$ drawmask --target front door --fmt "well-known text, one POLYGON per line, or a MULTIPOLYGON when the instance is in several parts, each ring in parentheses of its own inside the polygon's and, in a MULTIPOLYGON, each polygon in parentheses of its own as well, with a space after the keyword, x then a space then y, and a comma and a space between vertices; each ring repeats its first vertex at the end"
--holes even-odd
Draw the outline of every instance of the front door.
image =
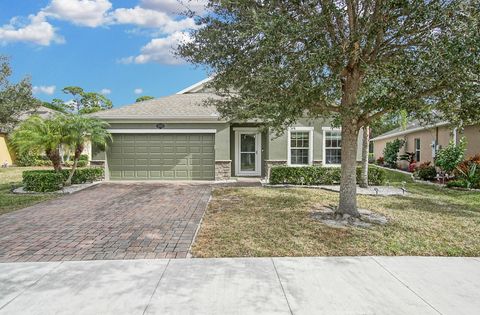
POLYGON ((237 131, 236 134, 237 135, 236 140, 236 176, 261 176, 261 134, 255 131, 237 131))

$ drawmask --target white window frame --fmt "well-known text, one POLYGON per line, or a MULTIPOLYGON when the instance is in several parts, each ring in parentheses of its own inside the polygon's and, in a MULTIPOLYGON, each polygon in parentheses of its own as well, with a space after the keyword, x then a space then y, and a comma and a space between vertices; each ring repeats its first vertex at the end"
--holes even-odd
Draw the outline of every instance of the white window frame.
POLYGON ((322 128, 323 134, 323 146, 322 151, 323 149, 322 156, 322 165, 326 167, 339 167, 342 165, 340 164, 327 164, 326 161, 326 132, 329 131, 337 131, 341 133, 342 128, 324 127, 322 128))
POLYGON ((422 155, 421 150, 421 139, 419 138, 414 138, 414 146, 415 152, 414 150, 415 156, 415 161, 418 163, 421 161, 417 160, 417 152, 421 159, 422 155), (417 140, 419 145, 417 149, 417 140))
POLYGON ((314 127, 290 127, 289 129, 288 127, 287 138, 287 165, 290 166, 298 167, 311 166, 313 163, 313 143, 314 127), (309 148, 308 146, 309 153, 308 160, 308 164, 292 164, 291 161, 291 133, 293 132, 309 132, 309 148))

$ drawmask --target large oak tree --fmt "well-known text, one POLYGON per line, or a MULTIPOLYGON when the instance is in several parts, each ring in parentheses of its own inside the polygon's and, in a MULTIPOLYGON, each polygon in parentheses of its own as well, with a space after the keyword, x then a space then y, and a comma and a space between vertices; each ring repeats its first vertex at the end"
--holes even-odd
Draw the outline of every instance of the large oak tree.
POLYGON ((294 1, 236 0, 209 0, 207 15, 197 16, 200 27, 192 33, 192 40, 179 45, 178 54, 192 63, 206 67, 215 75, 210 86, 227 97, 222 100, 212 101, 225 117, 239 119, 261 118, 270 129, 281 130, 301 118, 335 117, 342 130, 342 173, 338 213, 359 216, 356 200, 356 170, 357 140, 360 128, 370 125, 385 115, 404 111, 409 117, 424 118, 432 114, 443 115, 455 122, 476 120, 480 117, 479 96, 479 0, 312 0, 294 1))

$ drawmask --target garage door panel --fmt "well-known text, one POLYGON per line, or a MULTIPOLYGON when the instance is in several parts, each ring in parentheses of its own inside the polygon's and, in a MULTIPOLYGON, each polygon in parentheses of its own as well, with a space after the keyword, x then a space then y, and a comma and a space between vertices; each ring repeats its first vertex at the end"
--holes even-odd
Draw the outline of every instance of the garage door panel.
POLYGON ((133 135, 125 134, 113 134, 114 140, 112 145, 109 149, 108 158, 111 179, 177 179, 181 180, 196 179, 214 179, 214 135, 210 134, 140 134, 133 135))

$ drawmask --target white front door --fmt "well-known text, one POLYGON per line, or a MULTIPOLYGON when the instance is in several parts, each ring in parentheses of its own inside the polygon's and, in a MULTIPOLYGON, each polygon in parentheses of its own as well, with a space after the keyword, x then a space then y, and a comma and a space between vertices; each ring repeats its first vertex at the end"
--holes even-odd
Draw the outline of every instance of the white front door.
POLYGON ((254 131, 236 131, 236 158, 235 162, 236 168, 236 176, 261 176, 261 133, 254 131))

